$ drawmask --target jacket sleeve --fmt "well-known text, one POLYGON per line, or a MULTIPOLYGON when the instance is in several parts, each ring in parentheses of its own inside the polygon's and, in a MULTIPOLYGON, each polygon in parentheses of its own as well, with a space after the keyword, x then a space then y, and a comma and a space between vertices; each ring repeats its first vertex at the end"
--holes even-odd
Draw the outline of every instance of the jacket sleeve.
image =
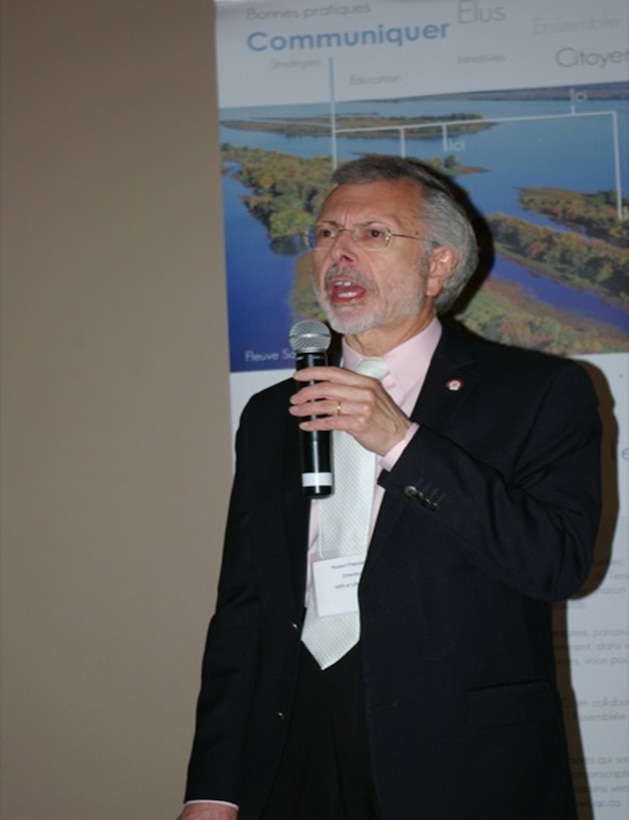
POLYGON ((532 597, 550 602, 567 598, 583 584, 591 566, 600 512, 600 427, 596 396, 586 371, 571 361, 558 361, 530 380, 531 390, 508 409, 492 407, 491 394, 483 390, 484 402, 473 407, 476 426, 484 428, 483 439, 475 433, 460 434, 423 423, 392 471, 379 479, 388 492, 400 497, 418 519, 418 549, 421 545, 422 530, 429 527, 446 549, 456 550, 480 570, 532 597))
POLYGON ((197 704, 195 733, 189 766, 185 800, 211 799, 238 803, 243 746, 257 660, 257 637, 259 599, 256 579, 252 564, 250 524, 246 501, 248 493, 247 442, 246 410, 236 438, 237 465, 229 508, 215 615, 210 622, 203 659, 201 689, 197 704))

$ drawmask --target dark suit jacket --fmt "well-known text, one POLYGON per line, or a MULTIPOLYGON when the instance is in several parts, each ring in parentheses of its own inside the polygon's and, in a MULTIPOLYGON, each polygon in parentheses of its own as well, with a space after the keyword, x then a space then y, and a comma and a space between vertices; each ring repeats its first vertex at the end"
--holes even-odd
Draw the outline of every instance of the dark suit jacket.
MULTIPOLYGON (((559 700, 555 682, 550 605, 575 593, 589 572, 599 513, 599 424, 595 394, 583 368, 572 362, 491 343, 446 326, 412 417, 422 425, 393 470, 378 479, 386 490, 359 588, 363 676, 374 780, 384 820, 561 820, 575 815, 559 700)), ((287 380, 253 397, 244 411, 237 439, 237 467, 229 513, 217 609, 209 627, 186 799, 224 799, 241 805, 241 820, 258 820, 284 743, 294 692, 304 600, 309 504, 301 492, 297 426, 286 410, 293 383, 287 380)))

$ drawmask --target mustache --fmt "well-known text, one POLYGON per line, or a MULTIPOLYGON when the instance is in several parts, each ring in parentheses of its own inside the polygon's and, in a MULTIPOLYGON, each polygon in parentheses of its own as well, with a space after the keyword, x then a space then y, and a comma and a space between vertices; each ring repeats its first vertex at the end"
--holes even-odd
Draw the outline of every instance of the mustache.
POLYGON ((360 272, 352 268, 348 268, 341 265, 334 265, 326 272, 323 283, 326 288, 331 286, 333 281, 339 279, 346 279, 351 282, 360 286, 366 290, 373 290, 373 283, 365 276, 360 272))

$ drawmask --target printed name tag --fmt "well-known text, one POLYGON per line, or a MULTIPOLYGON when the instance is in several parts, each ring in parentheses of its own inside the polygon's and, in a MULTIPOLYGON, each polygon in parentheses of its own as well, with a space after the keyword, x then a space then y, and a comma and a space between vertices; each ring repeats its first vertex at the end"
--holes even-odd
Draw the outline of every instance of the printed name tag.
POLYGON ((365 560, 365 556, 356 555, 316 561, 312 564, 315 599, 318 617, 353 612, 358 612, 358 587, 365 560))

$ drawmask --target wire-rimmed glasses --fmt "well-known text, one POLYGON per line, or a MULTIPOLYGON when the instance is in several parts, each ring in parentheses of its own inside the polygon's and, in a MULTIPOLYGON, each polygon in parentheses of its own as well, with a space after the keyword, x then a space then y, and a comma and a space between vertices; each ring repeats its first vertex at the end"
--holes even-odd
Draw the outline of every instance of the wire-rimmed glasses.
POLYGON ((421 237, 392 232, 389 227, 381 223, 372 221, 358 224, 351 228, 344 227, 333 222, 318 222, 302 233, 303 240, 308 248, 316 250, 327 250, 332 246, 341 233, 346 232, 350 235, 355 243, 366 250, 383 250, 388 247, 394 237, 414 239, 414 240, 431 242, 433 241, 421 237))

